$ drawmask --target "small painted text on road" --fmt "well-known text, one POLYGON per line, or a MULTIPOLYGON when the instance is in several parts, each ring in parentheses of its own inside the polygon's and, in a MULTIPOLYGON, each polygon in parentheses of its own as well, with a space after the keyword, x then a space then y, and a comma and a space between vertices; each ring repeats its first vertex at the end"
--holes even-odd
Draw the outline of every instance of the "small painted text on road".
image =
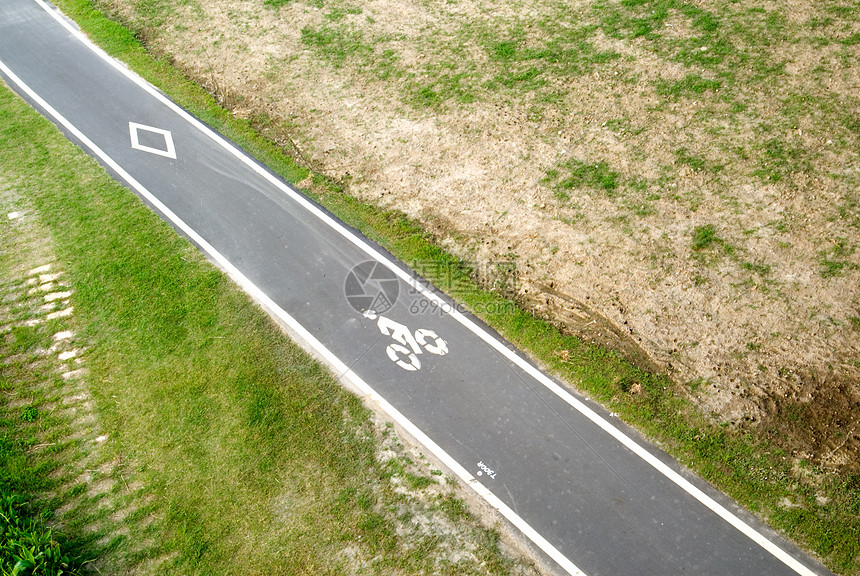
POLYGON ((477 474, 479 476, 485 474, 492 479, 496 479, 496 471, 487 466, 482 460, 477 463, 479 470, 477 474))

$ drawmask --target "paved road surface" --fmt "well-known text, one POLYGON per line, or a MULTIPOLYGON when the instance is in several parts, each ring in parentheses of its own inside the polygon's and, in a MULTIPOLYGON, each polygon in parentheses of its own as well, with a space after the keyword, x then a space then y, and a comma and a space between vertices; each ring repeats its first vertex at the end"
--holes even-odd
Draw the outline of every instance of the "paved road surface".
POLYGON ((828 572, 606 413, 548 378, 480 323, 459 312, 415 280, 407 268, 302 196, 87 42, 73 26, 40 0, 1 0, 0 5, 0 73, 4 80, 217 263, 278 319, 308 349, 329 364, 342 380, 375 402, 528 538, 539 556, 560 573, 599 575, 753 575, 824 574, 828 572))

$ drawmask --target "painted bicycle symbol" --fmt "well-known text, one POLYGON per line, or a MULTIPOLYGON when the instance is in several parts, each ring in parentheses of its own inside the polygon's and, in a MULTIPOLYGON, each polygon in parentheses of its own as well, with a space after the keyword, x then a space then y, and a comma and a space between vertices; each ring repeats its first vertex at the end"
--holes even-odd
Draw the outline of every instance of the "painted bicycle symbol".
POLYGON ((417 371, 422 367, 418 356, 426 352, 440 356, 445 355, 448 351, 447 343, 432 330, 428 329, 418 329, 413 332, 406 326, 378 314, 371 310, 363 312, 364 317, 373 320, 377 320, 377 325, 381 333, 386 336, 390 336, 395 342, 387 346, 386 352, 390 360, 406 371, 417 371))

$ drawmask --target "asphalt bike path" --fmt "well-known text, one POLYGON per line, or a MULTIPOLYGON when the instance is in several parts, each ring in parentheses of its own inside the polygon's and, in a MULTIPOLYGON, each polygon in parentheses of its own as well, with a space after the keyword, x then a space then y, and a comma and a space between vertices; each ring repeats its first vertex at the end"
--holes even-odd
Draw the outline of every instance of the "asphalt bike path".
POLYGON ((598 575, 753 575, 830 574, 826 569, 637 435, 613 416, 546 375, 495 334, 374 244, 339 221, 88 42, 73 24, 41 0, 0 0, 0 77, 194 244, 275 317, 303 347, 329 365, 339 379, 375 404, 519 531, 541 559, 559 573, 598 575))

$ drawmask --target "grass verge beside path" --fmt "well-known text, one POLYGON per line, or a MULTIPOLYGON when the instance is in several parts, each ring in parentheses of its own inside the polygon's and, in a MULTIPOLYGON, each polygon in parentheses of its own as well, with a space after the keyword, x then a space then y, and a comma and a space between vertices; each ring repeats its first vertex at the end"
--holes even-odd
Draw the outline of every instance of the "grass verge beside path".
MULTIPOLYGON (((518 309, 512 312, 511 303, 470 283, 467 270, 457 260, 432 243, 427 235, 403 217, 359 202, 316 175, 314 180, 326 190, 318 199, 341 218, 379 242, 403 261, 429 264, 417 271, 440 283, 444 275, 450 279, 444 285, 462 287, 450 293, 474 310, 489 311, 481 317, 552 371, 606 405, 653 438, 677 458, 750 509, 767 517, 772 524, 822 557, 833 570, 845 574, 860 574, 860 475, 836 476, 810 466, 796 465, 789 456, 769 445, 766 438, 737 434, 695 411, 666 377, 642 372, 613 354, 559 333, 549 324, 518 309)), ((122 60, 188 110, 235 141, 290 181, 297 182, 309 176, 308 169, 296 164, 275 145, 257 134, 250 122, 233 118, 199 87, 165 62, 150 57, 130 32, 93 9, 87 0, 62 0, 57 3, 103 48, 122 60)), ((156 307, 139 311, 156 314, 166 333, 156 338, 163 343, 183 335, 185 329, 175 322, 186 314, 182 307, 173 310, 156 307)), ((169 289, 176 298, 193 299, 194 285, 177 284, 169 289)), ((206 412, 197 396, 182 412, 192 415, 206 412)), ((146 338, 135 342, 146 348, 146 338)), ((127 328, 135 330, 130 319, 127 328)), ((161 372, 166 380, 170 371, 161 372)))
POLYGON ((529 573, 530 568, 502 552, 498 533, 480 527, 443 477, 405 450, 388 430, 379 430, 357 398, 343 390, 328 372, 293 344, 255 304, 181 237, 26 104, 0 84, 0 185, 3 213, 3 314, 0 478, 5 486, 33 495, 32 509, 62 534, 78 561, 106 573, 208 574, 470 574, 529 573), (45 302, 61 302, 68 314, 46 315, 45 302), (75 348, 57 346, 71 340, 75 348))

